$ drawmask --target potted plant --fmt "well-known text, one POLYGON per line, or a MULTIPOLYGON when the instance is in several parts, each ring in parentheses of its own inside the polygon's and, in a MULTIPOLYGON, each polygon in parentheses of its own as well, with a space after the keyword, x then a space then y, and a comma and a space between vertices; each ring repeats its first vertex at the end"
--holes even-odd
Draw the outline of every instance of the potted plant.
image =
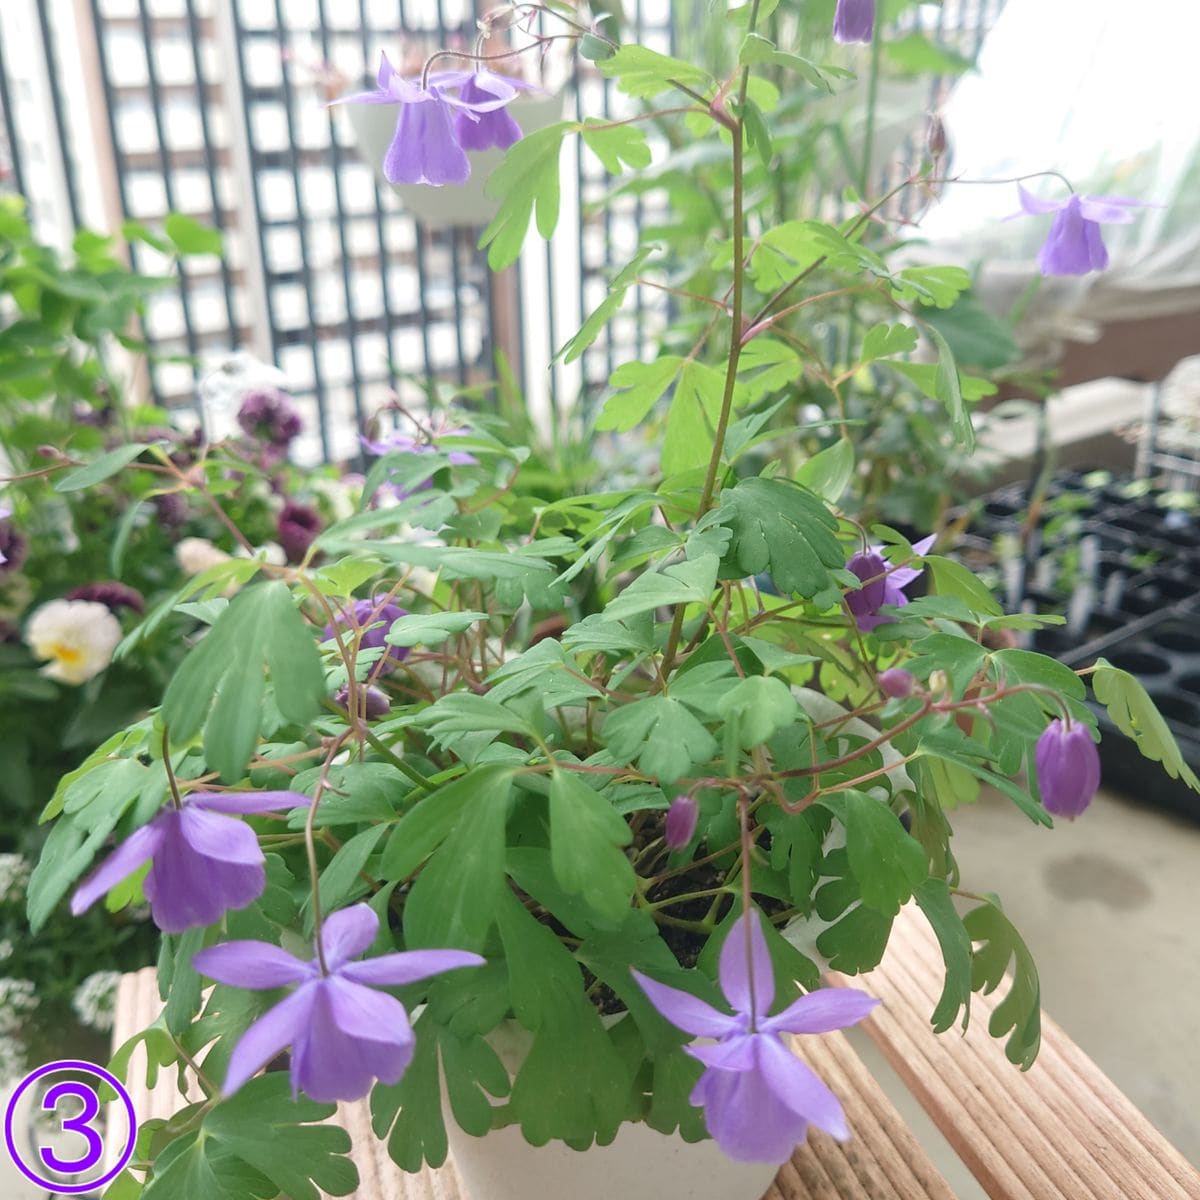
MULTIPOLYGON (((405 414, 391 435, 373 434, 359 512, 328 525, 291 566, 250 557, 214 561, 162 606, 195 622, 190 648, 153 712, 101 747, 61 787, 44 815, 55 823, 29 889, 38 911, 146 901, 165 938, 159 964, 166 1014, 144 1034, 155 1063, 182 1062, 205 1097, 144 1136, 145 1153, 116 1186, 150 1200, 353 1192, 349 1138, 324 1124, 339 1103, 369 1096, 375 1130, 400 1170, 485 1155, 486 1195, 757 1197, 811 1124, 848 1137, 838 1098, 791 1054, 786 1038, 852 1025, 871 1011, 870 980, 900 907, 915 901, 940 938, 947 982, 931 1021, 939 1033, 967 1019, 973 989, 1007 989, 1000 1035, 1014 1064, 1028 1068, 1039 1051, 1039 996, 1033 955, 994 898, 959 879, 947 813, 987 784, 1038 826, 1083 813, 1100 783, 1094 719, 1080 673, 1006 643, 1006 632, 1054 621, 1005 611, 978 578, 935 544, 857 522, 838 504, 861 463, 853 423, 793 472, 781 466, 793 428, 771 422, 800 380, 823 381, 834 405, 874 363, 895 359, 938 401, 964 454, 973 446, 970 408, 950 345, 929 319, 970 283, 959 268, 890 268, 883 237, 867 244, 883 203, 854 199, 836 220, 781 221, 754 198, 776 155, 759 66, 784 69, 795 87, 833 86, 831 75, 765 34, 775 5, 760 0, 727 14, 739 61, 727 77, 562 19, 568 35, 628 97, 669 101, 626 119, 560 122, 516 141, 489 184, 499 208, 483 238, 496 269, 515 262, 533 216, 545 236, 555 227, 559 147, 573 135, 631 182, 652 157, 643 123, 665 121, 729 163, 728 236, 710 252, 732 266, 730 287, 678 296, 694 349, 617 366, 596 428, 625 438, 592 437, 591 478, 579 475, 581 456, 524 444, 505 417, 478 411, 405 414), (803 322, 821 323, 823 297, 850 288, 889 310, 833 362, 803 322), (862 988, 821 988, 824 965, 864 977, 862 988)), ((1097 697, 1147 756, 1198 787, 1147 695, 1133 677, 1100 661, 1087 671, 1097 697)), ((422 116, 396 150, 424 170, 446 158, 432 125, 454 108, 430 68, 414 79, 386 79, 422 116)), ((673 290, 670 258, 657 266, 645 246, 563 353, 580 355, 643 274, 673 290)), ((245 536, 222 506, 230 459, 216 446, 178 482, 245 536)), ((840 0, 840 37, 874 36, 868 2, 840 0)), ((158 470, 164 455, 150 447, 125 469, 158 470)), ((1078 249, 1055 223, 1059 265, 1078 249)))

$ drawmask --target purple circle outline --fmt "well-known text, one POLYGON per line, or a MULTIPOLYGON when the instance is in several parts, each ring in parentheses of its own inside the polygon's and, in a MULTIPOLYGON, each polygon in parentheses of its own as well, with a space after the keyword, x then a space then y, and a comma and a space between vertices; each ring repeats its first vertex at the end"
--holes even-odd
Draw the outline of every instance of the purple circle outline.
POLYGON ((4 1122, 4 1136, 8 1151, 14 1163, 27 1179, 53 1194, 72 1195, 91 1192, 109 1183, 122 1172, 132 1157, 135 1148, 137 1133, 137 1119, 132 1100, 124 1085, 111 1072, 95 1064, 80 1060, 58 1060, 44 1065, 27 1075, 13 1092, 5 1111, 4 1122), (67 1070, 75 1070, 95 1076, 111 1086, 124 1106, 128 1118, 129 1132, 127 1142, 117 1164, 101 1177, 81 1184, 61 1184, 41 1177, 26 1164, 17 1148, 12 1128, 17 1104, 29 1086, 47 1074, 58 1073, 67 1070))

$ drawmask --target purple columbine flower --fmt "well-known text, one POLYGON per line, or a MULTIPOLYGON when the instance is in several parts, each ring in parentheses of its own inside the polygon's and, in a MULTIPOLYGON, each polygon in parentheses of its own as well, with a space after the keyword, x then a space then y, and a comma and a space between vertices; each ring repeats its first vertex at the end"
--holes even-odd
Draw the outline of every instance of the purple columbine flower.
MULTIPOLYGON (((365 712, 365 716, 368 720, 377 719, 387 715, 390 711, 390 701, 387 695, 380 689, 373 686, 367 685, 359 690, 364 694, 363 705, 365 712)), ((350 699, 349 684, 344 684, 338 691, 333 699, 344 708, 348 708, 350 699)))
POLYGON ((145 603, 142 594, 134 588, 115 580, 108 580, 77 587, 66 593, 66 599, 94 601, 103 604, 115 613, 126 607, 139 614, 144 612, 145 603))
POLYGON ((156 925, 165 933, 177 934, 191 928, 209 926, 227 911, 244 907, 262 895, 265 885, 264 858, 255 832, 243 822, 224 814, 250 815, 310 805, 310 797, 289 790, 252 793, 192 793, 184 797, 181 809, 169 804, 135 832, 79 886, 71 900, 71 912, 77 916, 149 860, 153 863, 142 885, 156 925))
POLYGON ((289 396, 278 389, 266 388, 249 392, 242 401, 237 414, 238 423, 247 436, 256 438, 278 447, 285 447, 291 440, 302 432, 303 424, 289 396))
MULTIPOLYGON (((861 632, 869 632, 881 624, 895 620, 893 616, 881 615, 880 610, 885 605, 900 607, 908 603, 908 598, 902 590, 922 573, 922 569, 905 566, 893 568, 883 556, 881 545, 852 555, 846 567, 863 582, 863 587, 846 593, 846 602, 861 632)), ((932 548, 936 535, 931 535, 912 546, 916 556, 922 556, 932 548)))
POLYGON ((838 0, 834 19, 833 38, 840 43, 870 43, 873 39, 876 8, 876 0, 838 0))
POLYGON ((506 106, 516 90, 529 90, 533 86, 517 78, 499 75, 486 70, 464 73, 458 92, 461 102, 477 106, 478 118, 474 120, 462 110, 455 115, 455 130, 460 144, 464 150, 479 151, 491 148, 507 149, 522 137, 522 129, 506 107, 496 107, 489 110, 479 107, 502 97, 506 106))
POLYGON ((1137 200, 1104 196, 1082 196, 1074 193, 1060 201, 1045 200, 1035 197, 1018 183, 1021 211, 1013 216, 1056 214, 1038 259, 1039 270, 1043 276, 1069 276, 1104 270, 1109 264, 1109 256, 1101 235, 1101 224, 1127 224, 1133 221, 1134 215, 1129 209, 1150 206, 1137 200))
POLYGON ((432 73, 423 88, 420 80, 405 80, 393 67, 385 53, 378 72, 376 90, 345 97, 335 103, 401 104, 395 133, 383 160, 383 174, 390 183, 431 185, 462 184, 470 177, 470 163, 456 130, 457 117, 474 122, 506 105, 516 96, 516 88, 499 75, 490 75, 484 99, 469 101, 454 92, 469 74, 460 71, 432 73))
POLYGON ((1036 776, 1043 805, 1050 814, 1073 819, 1081 814, 1090 804, 1099 787, 1101 772, 1098 750, 1087 727, 1076 721, 1066 725, 1062 719, 1054 719, 1039 738, 1035 751, 1036 776))
POLYGON ((684 1050, 707 1066, 691 1094, 690 1103, 703 1107, 709 1132, 726 1155, 739 1161, 781 1163, 790 1157, 796 1144, 803 1141, 810 1123, 845 1141, 850 1135, 841 1106, 832 1092, 784 1043, 781 1035, 821 1033, 849 1026, 863 1019, 879 1001, 862 992, 844 988, 824 988, 805 995, 774 1016, 767 1015, 775 998, 775 980, 758 913, 742 915, 731 927, 720 953, 719 976, 722 991, 735 1013, 725 1014, 689 993, 658 983, 636 971, 631 972, 654 1006, 668 1021, 695 1037, 715 1040, 715 1044, 689 1044, 684 1050))
MULTIPOLYGON (((382 660, 382 666, 375 669, 374 673, 378 675, 389 673, 402 663, 409 653, 408 647, 389 646, 386 639, 394 621, 408 614, 408 610, 382 597, 355 600, 352 605, 338 611, 335 622, 344 635, 360 630, 359 649, 387 649, 387 653, 382 660)), ((335 638, 334 623, 324 626, 323 641, 329 641, 335 638)))
POLYGON ((700 806, 694 796, 686 794, 677 797, 672 801, 668 809, 665 824, 664 843, 672 851, 682 850, 690 844, 697 826, 700 806))
POLYGON ((287 1047, 292 1047, 290 1077, 294 1096, 300 1092, 321 1103, 363 1098, 377 1079, 388 1085, 399 1082, 413 1056, 415 1038, 402 1002, 376 988, 384 986, 402 986, 451 969, 485 964, 483 957, 461 950, 428 950, 391 953, 360 962, 352 962, 369 947, 379 930, 379 918, 365 902, 335 912, 324 923, 320 941, 329 974, 323 974, 318 960, 300 960, 274 944, 258 941, 232 941, 202 950, 192 958, 195 969, 222 984, 259 990, 298 984, 296 990, 247 1028, 234 1050, 225 1076, 224 1095, 232 1095, 255 1073, 287 1047))
POLYGON ((321 528, 321 517, 311 506, 301 504, 288 500, 284 505, 277 518, 277 537, 290 563, 299 563, 304 559, 321 528))

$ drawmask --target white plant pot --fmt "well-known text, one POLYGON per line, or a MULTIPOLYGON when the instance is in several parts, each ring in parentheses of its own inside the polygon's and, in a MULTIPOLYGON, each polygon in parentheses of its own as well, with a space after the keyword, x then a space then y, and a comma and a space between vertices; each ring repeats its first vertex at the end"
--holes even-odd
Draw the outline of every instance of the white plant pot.
MULTIPOLYGON (((712 1140, 689 1144, 677 1135, 664 1135, 643 1124, 624 1124, 611 1144, 577 1152, 559 1141, 536 1148, 525 1141, 518 1126, 509 1126, 478 1138, 464 1133, 447 1110, 446 1123, 451 1154, 469 1200, 761 1200, 779 1171, 777 1165, 737 1163, 724 1155, 712 1140)), ((531 1042, 530 1035, 514 1022, 506 1022, 487 1038, 511 1072, 520 1064, 531 1042)))
MULTIPOLYGON (((495 149, 468 152, 472 174, 464 184, 440 186, 391 184, 382 174, 382 163, 394 135, 401 106, 386 104, 348 104, 341 107, 351 125, 360 157, 373 167, 381 187, 392 190, 400 197, 406 209, 427 227, 441 229, 463 226, 482 226, 490 222, 500 207, 498 201, 485 195, 485 186, 490 175, 503 159, 505 151, 495 149)), ((563 95, 551 95, 520 95, 513 101, 510 110, 525 136, 548 126, 562 117, 563 95)))

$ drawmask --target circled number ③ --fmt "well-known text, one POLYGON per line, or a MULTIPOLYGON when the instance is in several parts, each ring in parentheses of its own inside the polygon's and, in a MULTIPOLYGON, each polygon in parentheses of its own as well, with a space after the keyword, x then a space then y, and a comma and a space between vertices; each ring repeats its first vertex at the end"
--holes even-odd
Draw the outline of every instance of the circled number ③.
POLYGON ((70 1195, 96 1191, 120 1174, 132 1157, 137 1131, 137 1122, 131 1098, 119 1079, 98 1065, 79 1060, 59 1060, 45 1065, 28 1074, 12 1093, 5 1111, 4 1132, 6 1145, 15 1165, 30 1181, 54 1194, 70 1195), (80 1112, 60 1118, 60 1129, 80 1139, 77 1155, 61 1154, 53 1146, 37 1145, 31 1154, 18 1145, 13 1128, 17 1107, 25 1093, 40 1079, 68 1071, 93 1076, 113 1089, 126 1114, 127 1137, 114 1165, 101 1176, 78 1184, 63 1183, 45 1176, 41 1171, 50 1171, 60 1175, 77 1176, 96 1168, 105 1157, 105 1140, 99 1094, 92 1084, 76 1078, 53 1083, 45 1092, 40 1105, 46 1112, 56 1113, 63 1101, 78 1100, 83 1106, 80 1112))

